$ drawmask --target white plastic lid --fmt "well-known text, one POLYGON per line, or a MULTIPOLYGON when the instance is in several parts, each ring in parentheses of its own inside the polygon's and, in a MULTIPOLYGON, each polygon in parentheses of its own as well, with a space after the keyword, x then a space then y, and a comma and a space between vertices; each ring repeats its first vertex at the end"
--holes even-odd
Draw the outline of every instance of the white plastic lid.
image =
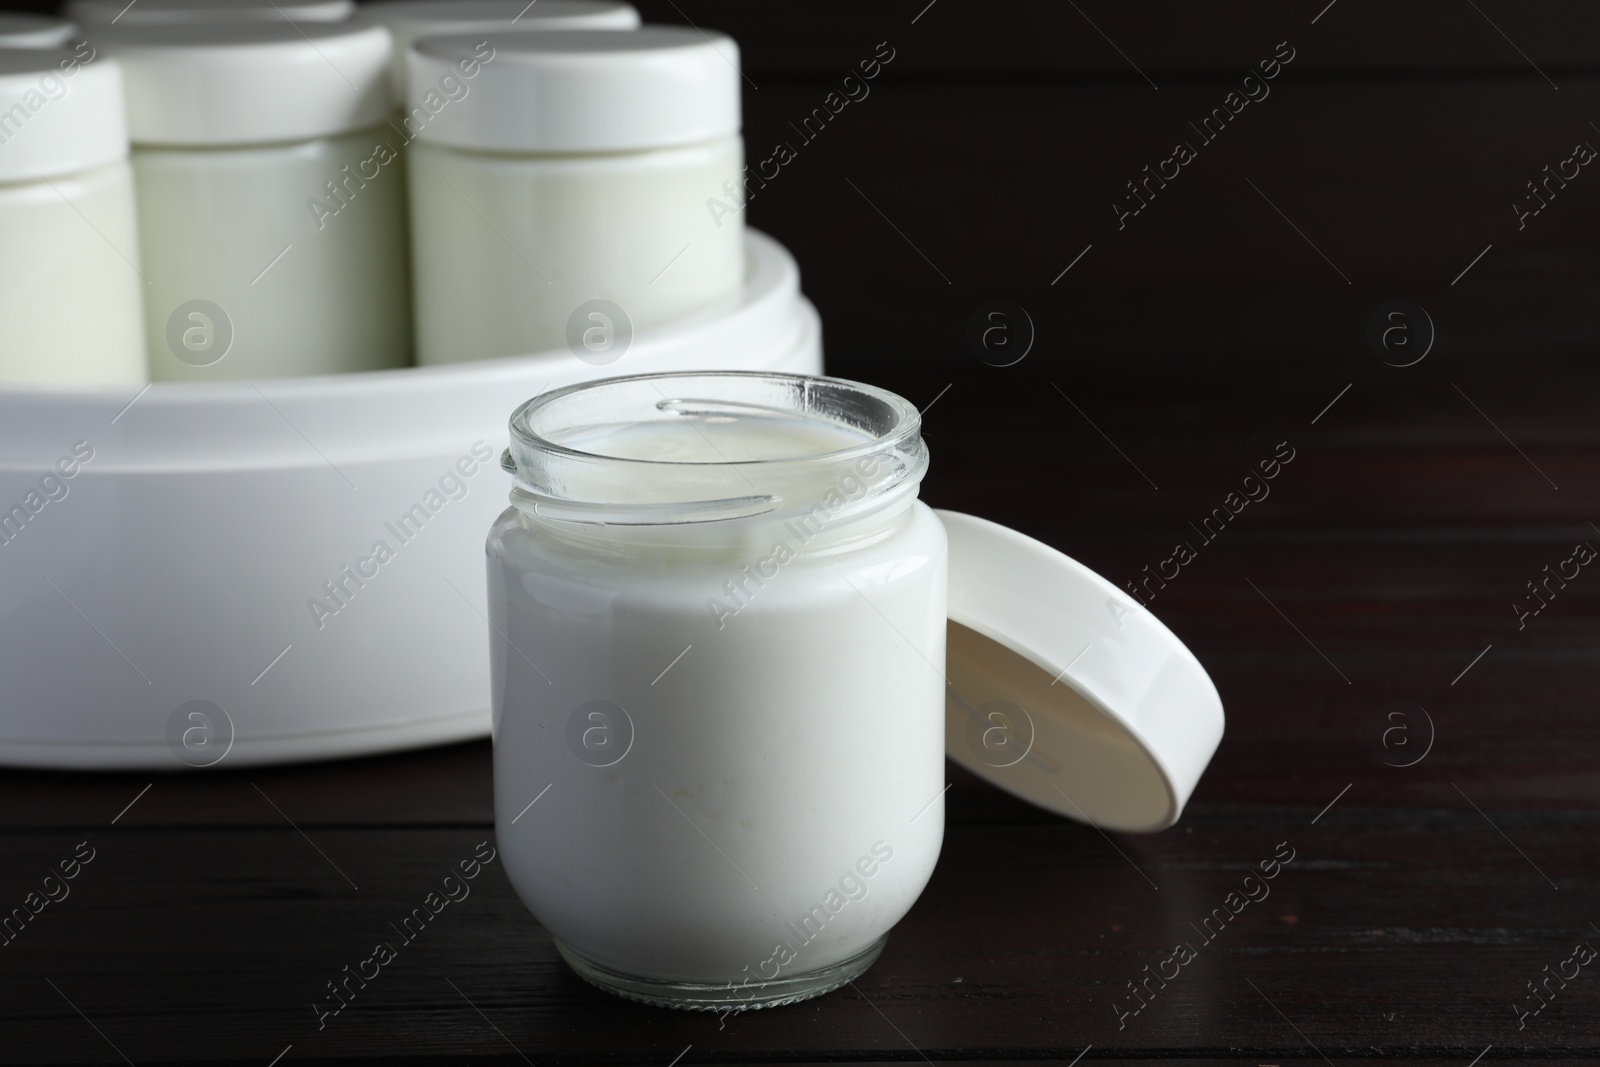
POLYGON ((0 102, 10 106, 0 113, 0 182, 36 180, 77 172, 127 157, 128 150, 122 73, 116 62, 102 57, 86 64, 75 52, 62 49, 0 50, 0 102))
POLYGON ((75 24, 65 19, 28 13, 0 12, 0 48, 59 48, 77 36, 77 28, 75 24))
POLYGON ((91 44, 122 62, 126 79, 130 138, 135 145, 234 145, 305 140, 367 128, 383 122, 391 115, 387 72, 391 44, 386 29, 377 25, 254 22, 250 23, 202 23, 108 27, 91 31, 91 44))
POLYGON ((1220 697, 1205 670, 1176 636, 1127 594, 1087 568, 1045 544, 997 524, 955 512, 939 511, 949 539, 949 604, 946 738, 948 754, 962 765, 1018 797, 1055 812, 1105 829, 1154 832, 1175 823, 1222 737, 1224 720, 1220 697))
POLYGON ((357 8, 353 0, 133 0, 68 0, 63 13, 85 27, 167 24, 178 22, 240 22, 257 21, 280 22, 336 22, 349 18, 357 8))
POLYGON ((409 114, 420 108, 432 117, 418 130, 419 139, 460 148, 522 152, 590 152, 635 150, 689 144, 737 133, 740 128, 739 52, 734 40, 722 34, 668 26, 647 26, 631 32, 575 30, 557 33, 508 33, 428 37, 415 42, 409 52, 409 114), (467 85, 466 95, 443 106, 442 80, 467 85), (464 62, 477 64, 470 79, 464 79, 464 62))
POLYGON ((616 0, 475 0, 380 0, 362 5, 358 18, 379 22, 389 28, 394 40, 395 57, 392 69, 394 100, 402 104, 406 99, 407 50, 418 37, 451 34, 478 34, 530 30, 637 30, 641 20, 635 7, 616 0))

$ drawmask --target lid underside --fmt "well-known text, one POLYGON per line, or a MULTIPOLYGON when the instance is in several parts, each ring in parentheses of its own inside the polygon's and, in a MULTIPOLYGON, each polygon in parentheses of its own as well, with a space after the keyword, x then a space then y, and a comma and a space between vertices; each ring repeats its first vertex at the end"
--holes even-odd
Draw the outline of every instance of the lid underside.
POLYGON ((1054 812, 1107 829, 1148 833, 1173 825, 1219 742, 1224 722, 1220 697, 1205 670, 1176 636, 1136 602, 1094 572, 1047 545, 993 522, 940 510, 949 540, 949 620, 947 631, 946 749, 950 758, 1012 794, 1054 812))

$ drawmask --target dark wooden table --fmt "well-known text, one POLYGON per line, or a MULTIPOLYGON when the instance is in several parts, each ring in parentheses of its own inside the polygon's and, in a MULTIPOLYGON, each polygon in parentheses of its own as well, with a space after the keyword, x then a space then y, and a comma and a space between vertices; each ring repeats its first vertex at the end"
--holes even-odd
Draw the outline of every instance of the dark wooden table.
POLYGON ((1579 5, 1417 4, 1030 5, 763 5, 642 3, 650 17, 729 29, 745 44, 750 157, 757 160, 883 40, 896 50, 866 99, 845 107, 750 204, 750 218, 794 249, 826 323, 830 370, 897 389, 923 407, 934 460, 924 499, 1005 522, 1061 548, 1121 584, 1164 558, 1281 441, 1296 460, 1149 605, 1196 651, 1223 693, 1228 734, 1179 825, 1157 836, 1111 835, 1034 810, 952 767, 945 852, 928 890, 857 986, 799 1006, 725 1019, 648 1009, 602 995, 572 976, 495 865, 348 1008, 320 1030, 311 1003, 451 866, 493 835, 488 744, 313 766, 157 776, 0 772, 0 907, 16 905, 84 841, 95 858, 0 957, 0 1063, 560 1063, 970 1062, 1591 1064, 1600 1060, 1600 963, 1569 963, 1581 942, 1600 947, 1600 570, 1586 565, 1534 616, 1528 589, 1587 542, 1600 546, 1600 177, 1583 171, 1520 228, 1512 204, 1580 141, 1600 142, 1600 24, 1579 5), (1120 229, 1113 200, 1284 39, 1297 51, 1271 90, 1120 229), (1024 361, 988 367, 966 345, 969 317, 993 298, 1026 307, 1037 337, 1024 361), (1436 335, 1425 359, 1401 369, 1367 342, 1373 312, 1394 299, 1425 307, 1436 335), (1206 942, 1196 929, 1259 862, 1293 851, 1270 891, 1206 942), (1198 951, 1139 1011, 1133 990, 1182 941, 1198 951))

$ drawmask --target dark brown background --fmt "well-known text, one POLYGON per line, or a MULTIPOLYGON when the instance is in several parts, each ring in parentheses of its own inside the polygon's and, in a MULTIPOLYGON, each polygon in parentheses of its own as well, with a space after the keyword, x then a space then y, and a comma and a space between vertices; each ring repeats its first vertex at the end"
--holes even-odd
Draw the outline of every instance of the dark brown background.
POLYGON ((1098 832, 1033 810, 953 769, 945 852, 930 888, 856 990, 727 1021, 642 1008, 600 995, 570 975, 496 867, 351 1008, 318 1033, 308 1005, 324 983, 493 829, 485 744, 332 766, 163 777, 112 827, 151 776, 0 775, 0 905, 10 907, 83 838, 100 851, 72 891, 0 954, 0 1062, 271 1062, 328 1061, 671 1064, 848 1061, 1299 1063, 1594 1063, 1600 1056, 1600 974, 1592 964, 1520 1031, 1512 1008, 1583 939, 1600 947, 1599 574, 1587 569, 1520 632, 1511 604, 1584 538, 1600 543, 1598 174, 1587 168, 1520 232, 1511 205, 1543 168, 1600 139, 1600 11, 1581 3, 1142 3, 751 3, 645 0, 646 18, 726 29, 744 48, 749 158, 789 140, 799 154, 750 204, 750 220, 788 244, 824 317, 829 370, 894 388, 924 407, 934 459, 925 499, 999 520, 1060 547, 1120 583, 1159 560, 1280 440, 1298 451, 1266 502, 1252 506, 1151 604, 1212 671, 1229 713, 1228 733, 1180 825, 1150 838, 1098 832), (1282 40, 1295 61, 1138 216, 1118 231, 1112 200, 1282 40), (1297 859, 1150 1007, 1118 1029, 1112 1002, 1284 840, 1297 859), (1384 364, 1364 339, 1373 309, 1399 298, 1425 307, 1438 331, 1427 359, 1403 370, 1384 364), (969 316, 993 298, 1025 307, 1038 337, 1019 365, 987 367, 966 346, 969 316), (1425 707, 1437 731, 1427 758, 1404 770, 1385 765, 1374 711, 1397 698, 1425 707), (790 129, 883 40, 897 56, 811 145, 790 129), (253 782, 361 887, 357 892, 252 787, 253 782))

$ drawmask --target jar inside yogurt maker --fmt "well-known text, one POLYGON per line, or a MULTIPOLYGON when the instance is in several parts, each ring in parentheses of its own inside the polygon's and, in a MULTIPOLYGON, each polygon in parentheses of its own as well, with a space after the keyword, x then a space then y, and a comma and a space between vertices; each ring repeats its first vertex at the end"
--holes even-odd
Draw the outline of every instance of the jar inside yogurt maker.
POLYGON ((627 347, 615 341, 733 301, 745 277, 742 209, 743 157, 737 44, 725 35, 672 26, 646 26, 637 30, 574 30, 431 36, 418 39, 408 51, 409 107, 400 124, 415 141, 407 148, 417 360, 422 365, 505 357, 568 348, 587 362, 606 363, 627 347))
POLYGON ((77 49, 0 49, 0 102, 16 102, 0 114, 0 386, 137 386, 147 381, 142 298, 146 283, 141 274, 133 172, 130 167, 122 70, 81 42, 77 49))
POLYGON ((944 754, 1038 805, 1111 829, 1158 830, 1175 821, 1222 733, 1221 700, 1194 656, 1129 596, 1050 547, 982 519, 931 509, 917 498, 928 461, 917 410, 900 396, 864 384, 786 374, 689 372, 617 378, 565 387, 528 401, 513 414, 503 466, 516 477, 511 506, 493 525, 487 544, 497 836, 510 881, 576 972, 596 986, 632 999, 680 1008, 730 1010, 790 1003, 839 987, 866 969, 929 881, 943 839, 944 754))
POLYGON ((390 36, 380 25, 326 22, 293 23, 264 21, 154 23, 93 28, 89 40, 125 70, 142 258, 147 346, 154 381, 242 380, 368 371, 405 366, 410 362, 411 332, 403 179, 397 169, 399 136, 388 124, 390 36))

